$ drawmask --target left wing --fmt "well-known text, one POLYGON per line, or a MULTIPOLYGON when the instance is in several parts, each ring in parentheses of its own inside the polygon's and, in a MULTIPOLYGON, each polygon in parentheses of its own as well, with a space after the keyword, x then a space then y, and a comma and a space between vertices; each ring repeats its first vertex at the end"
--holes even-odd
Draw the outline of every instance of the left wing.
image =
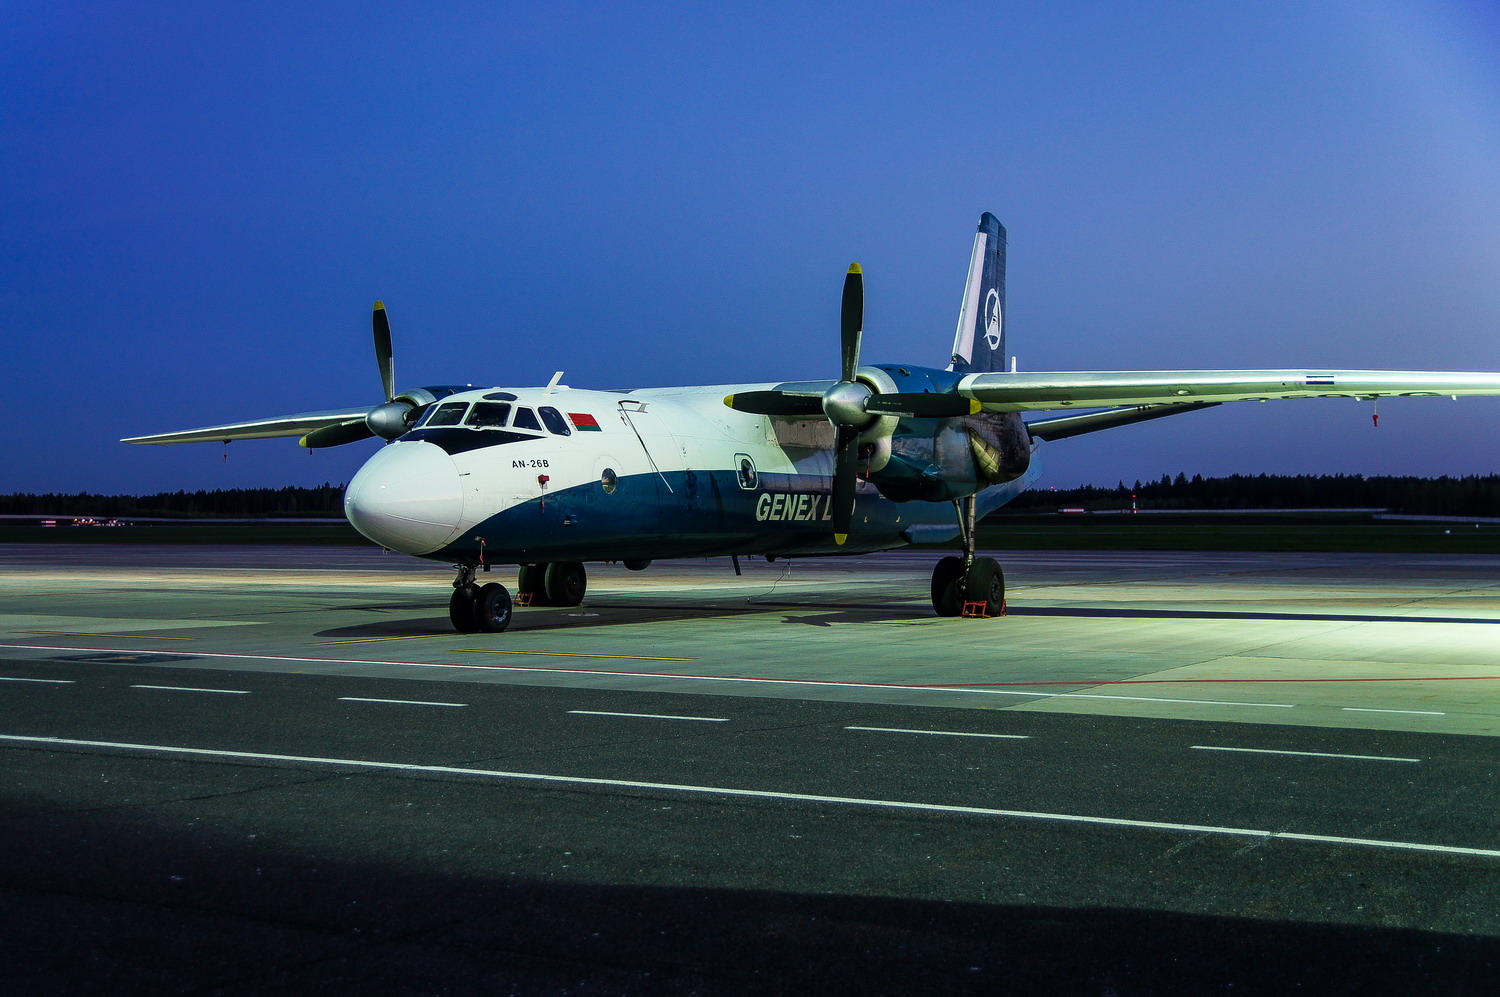
POLYGON ((1307 369, 1303 370, 1215 370, 1063 372, 1041 373, 991 372, 966 375, 957 386, 958 395, 979 401, 986 412, 1055 410, 1060 409, 1308 398, 1357 398, 1445 396, 1500 396, 1500 373, 1307 369))
POLYGON ((359 408, 309 412, 222 425, 123 439, 124 443, 161 445, 204 442, 229 442, 235 440, 258 439, 281 437, 303 437, 315 431, 329 427, 353 424, 363 427, 369 406, 359 408))

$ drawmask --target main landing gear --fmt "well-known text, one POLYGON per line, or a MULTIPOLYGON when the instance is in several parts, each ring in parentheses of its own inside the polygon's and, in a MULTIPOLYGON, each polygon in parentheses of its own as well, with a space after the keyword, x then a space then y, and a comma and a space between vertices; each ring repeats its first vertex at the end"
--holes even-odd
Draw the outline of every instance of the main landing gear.
POLYGON ((480 632, 499 633, 510 625, 514 605, 571 607, 581 604, 587 589, 587 575, 583 564, 578 562, 556 562, 547 564, 525 564, 520 566, 515 601, 503 585, 493 582, 481 585, 476 582, 474 565, 458 565, 449 607, 450 620, 457 631, 465 633, 480 632))
POLYGON ((958 515, 964 547, 964 557, 949 556, 940 560, 933 570, 931 592, 933 609, 938 616, 986 618, 1003 615, 1005 608, 1005 584, 1002 568, 993 558, 975 556, 976 536, 975 532, 976 498, 971 496, 953 504, 958 515))

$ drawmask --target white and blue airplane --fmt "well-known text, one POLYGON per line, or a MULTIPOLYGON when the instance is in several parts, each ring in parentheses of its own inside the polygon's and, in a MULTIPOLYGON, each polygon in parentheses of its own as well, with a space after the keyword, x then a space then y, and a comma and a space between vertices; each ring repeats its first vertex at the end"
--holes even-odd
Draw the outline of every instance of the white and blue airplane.
POLYGON ((385 548, 456 565, 449 615, 457 631, 501 632, 512 622, 513 599, 504 585, 476 581, 495 564, 519 565, 517 604, 571 606, 583 601, 587 579, 584 563, 618 561, 639 570, 657 558, 757 555, 770 559, 860 553, 962 537, 963 555, 942 557, 931 576, 932 605, 939 616, 996 617, 1004 602, 1004 574, 994 559, 975 555, 975 522, 1022 492, 1039 475, 1039 444, 1230 402, 1280 399, 1500 395, 1500 373, 1333 370, 1329 369, 1019 372, 1005 360, 1005 229, 989 212, 979 220, 949 365, 860 364, 864 279, 857 263, 846 273, 841 314, 842 364, 838 379, 606 391, 570 389, 556 376, 542 388, 430 386, 396 393, 389 322, 383 304, 374 304, 375 349, 386 401, 375 406, 312 412, 127 439, 132 444, 171 444, 298 436, 303 447, 322 448, 379 436, 389 442, 356 473, 345 494, 344 513, 357 531, 385 548), (1029 412, 1068 413, 1024 421, 1029 412))

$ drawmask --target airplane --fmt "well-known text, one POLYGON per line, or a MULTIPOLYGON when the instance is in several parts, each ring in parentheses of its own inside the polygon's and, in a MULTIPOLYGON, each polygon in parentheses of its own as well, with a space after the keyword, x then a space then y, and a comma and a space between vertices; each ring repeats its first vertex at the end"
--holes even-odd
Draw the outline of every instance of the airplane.
POLYGON ((395 391, 391 329, 383 302, 373 306, 375 352, 386 399, 377 405, 304 413, 125 439, 130 444, 172 444, 294 437, 307 449, 335 446, 375 437, 386 441, 347 485, 343 512, 358 532, 386 548, 456 566, 448 616, 458 632, 502 632, 517 606, 577 606, 587 593, 586 562, 618 562, 639 571, 658 558, 726 556, 774 559, 864 553, 961 538, 963 554, 941 557, 931 575, 931 604, 939 617, 994 618, 1005 607, 1005 574, 995 559, 976 555, 976 522, 1024 491, 1039 476, 1041 444, 1237 401, 1293 399, 1500 395, 1500 373, 1312 369, 1023 372, 1006 363, 1006 231, 987 211, 975 235, 950 360, 945 367, 860 361, 864 305, 863 273, 857 262, 847 269, 841 307, 841 365, 836 379, 616 390, 577 390, 561 383, 561 371, 542 387, 431 386, 395 391), (518 565, 517 592, 477 578, 497 564, 518 565), (1027 422, 1022 413, 1050 413, 1027 422))

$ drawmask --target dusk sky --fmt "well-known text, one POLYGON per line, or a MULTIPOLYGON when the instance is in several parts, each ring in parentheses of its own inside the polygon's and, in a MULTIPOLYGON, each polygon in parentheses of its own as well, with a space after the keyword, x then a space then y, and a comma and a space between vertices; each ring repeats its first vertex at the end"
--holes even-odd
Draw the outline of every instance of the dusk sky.
MULTIPOLYGON (((0 8, 0 377, 14 422, 0 438, 0 491, 127 492, 347 481, 377 442, 307 453, 290 440, 170 447, 126 447, 119 437, 382 400, 371 344, 370 305, 383 298, 394 326, 397 384, 541 385, 559 368, 573 387, 626 387, 836 377, 840 286, 849 262, 860 261, 868 282, 864 361, 946 364, 976 220, 990 210, 1009 228, 1008 345, 1023 370, 1316 367, 1500 370, 1500 9, 1491 0, 1335 3, 631 4, 78 3, 13 0, 0 8)), ((1386 401, 1374 429, 1368 403, 1320 401, 1242 404, 1044 446, 1044 486, 1228 473, 1488 474, 1500 472, 1500 399, 1386 401)))

